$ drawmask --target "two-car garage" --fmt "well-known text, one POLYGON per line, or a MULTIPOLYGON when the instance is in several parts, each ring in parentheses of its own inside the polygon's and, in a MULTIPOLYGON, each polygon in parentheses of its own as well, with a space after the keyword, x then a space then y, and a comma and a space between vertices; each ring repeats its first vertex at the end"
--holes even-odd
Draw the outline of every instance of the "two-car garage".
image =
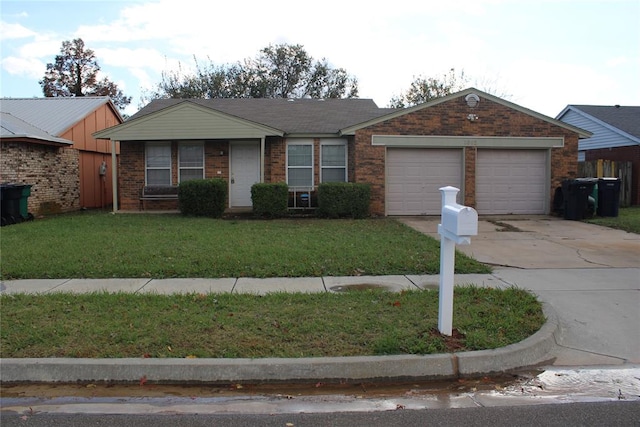
MULTIPOLYGON (((549 214, 550 175, 549 170, 549 148, 518 148, 466 147, 460 146, 455 148, 427 147, 387 146, 386 153, 386 215, 439 215, 441 208, 441 195, 438 188, 449 185, 462 189, 457 201, 464 204, 464 192, 472 189, 465 189, 465 182, 475 183, 475 207, 480 214, 549 214), (476 150, 475 165, 465 164, 465 150, 476 150), (465 173, 475 173, 475 179, 465 180, 465 173)), ((451 145, 460 145, 465 142, 458 139, 451 139, 451 145)), ((511 143, 527 146, 520 139, 511 143)), ((500 140, 502 146, 510 144, 500 140)))

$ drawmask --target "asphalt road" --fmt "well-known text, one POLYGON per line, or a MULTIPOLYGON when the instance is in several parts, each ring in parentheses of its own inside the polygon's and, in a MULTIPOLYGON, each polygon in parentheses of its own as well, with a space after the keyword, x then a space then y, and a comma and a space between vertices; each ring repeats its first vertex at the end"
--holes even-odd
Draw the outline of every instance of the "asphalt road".
POLYGON ((22 426, 71 427, 89 426, 102 427, 124 426, 183 427, 209 426, 226 427, 249 427, 264 426, 293 427, 314 426, 350 427, 365 426, 369 427, 418 426, 527 426, 567 427, 572 426, 640 426, 640 401, 626 402, 616 402, 545 404, 541 405, 447 409, 401 410, 378 412, 257 415, 253 414, 125 415, 48 414, 16 415, 3 413, 0 419, 0 424, 4 427, 22 426))

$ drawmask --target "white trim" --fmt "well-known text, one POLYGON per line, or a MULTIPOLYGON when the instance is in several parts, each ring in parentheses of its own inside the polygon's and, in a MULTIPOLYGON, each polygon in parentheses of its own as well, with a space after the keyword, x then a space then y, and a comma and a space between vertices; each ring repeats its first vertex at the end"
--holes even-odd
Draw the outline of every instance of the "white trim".
POLYGON ((204 141, 179 141, 178 144, 178 157, 177 161, 178 175, 178 183, 182 182, 181 175, 181 170, 195 170, 200 169, 202 170, 201 179, 205 178, 205 146, 204 141), (180 152, 180 148, 186 146, 198 146, 201 148, 202 158, 202 162, 201 166, 195 167, 196 166, 189 167, 185 167, 181 166, 180 152))
POLYGON ((313 187, 314 185, 315 174, 314 151, 314 139, 305 138, 303 139, 288 139, 286 143, 286 180, 287 184, 291 187, 289 183, 289 168, 300 169, 311 169, 311 181, 309 185, 301 186, 294 186, 297 187, 313 187), (289 149, 288 151, 290 145, 307 145, 311 147, 311 166, 289 166, 289 149))
POLYGON ((404 147, 447 148, 465 148, 463 147, 526 149, 559 148, 564 147, 564 137, 508 137, 486 136, 449 136, 427 135, 372 135, 372 146, 404 147))
POLYGON ((344 174, 345 178, 343 182, 348 182, 348 143, 347 139, 343 138, 338 139, 336 138, 320 139, 320 156, 319 169, 320 183, 324 182, 323 177, 323 169, 344 169, 344 174), (329 146, 331 145, 340 146, 344 147, 345 152, 344 155, 344 166, 323 166, 323 152, 322 150, 323 146, 329 146))

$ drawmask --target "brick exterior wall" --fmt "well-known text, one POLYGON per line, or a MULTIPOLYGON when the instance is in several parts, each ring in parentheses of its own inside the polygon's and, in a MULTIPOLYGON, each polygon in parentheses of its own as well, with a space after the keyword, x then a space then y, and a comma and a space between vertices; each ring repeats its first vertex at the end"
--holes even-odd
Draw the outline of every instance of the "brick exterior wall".
MULTIPOLYGON (((385 211, 385 146, 371 146, 372 135, 419 135, 464 136, 533 137, 564 137, 564 148, 552 148, 551 153, 551 181, 549 195, 553 196, 555 188, 561 185, 562 180, 577 177, 577 153, 578 135, 561 127, 481 97, 480 104, 472 110, 467 105, 465 99, 461 97, 426 108, 356 131, 355 142, 355 182, 368 182, 372 184, 372 199, 370 209, 373 214, 383 215, 385 211), (472 122, 466 118, 469 113, 477 114, 479 120, 472 122)), ((476 147, 465 147, 465 186, 464 205, 475 206, 476 147)), ((548 206, 552 206, 551 199, 548 206)))
POLYGON ((634 146, 630 146, 591 150, 585 150, 585 160, 590 161, 602 159, 604 160, 623 161, 632 161, 632 184, 631 205, 640 205, 640 145, 636 145, 634 146))
POLYGON ((2 158, 0 165, 0 182, 7 183, 7 182, 32 185, 30 195, 28 199, 28 211, 36 216, 73 211, 80 208, 79 175, 79 152, 71 147, 58 147, 27 142, 2 142, 1 146, 2 158))

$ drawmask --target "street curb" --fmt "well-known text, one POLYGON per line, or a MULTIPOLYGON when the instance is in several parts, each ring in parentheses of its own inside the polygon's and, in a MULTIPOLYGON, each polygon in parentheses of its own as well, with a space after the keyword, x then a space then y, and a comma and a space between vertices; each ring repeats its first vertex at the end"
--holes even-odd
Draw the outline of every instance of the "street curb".
POLYGON ((444 379, 478 376, 529 367, 544 361, 555 345, 555 334, 558 329, 558 318, 551 306, 543 302, 543 311, 547 320, 540 330, 523 341, 499 349, 420 356, 416 355, 334 357, 318 358, 214 359, 172 359, 132 358, 110 359, 40 358, 21 358, 0 359, 0 382, 5 383, 91 383, 95 382, 116 383, 196 383, 218 384, 243 383, 341 382, 444 379))

